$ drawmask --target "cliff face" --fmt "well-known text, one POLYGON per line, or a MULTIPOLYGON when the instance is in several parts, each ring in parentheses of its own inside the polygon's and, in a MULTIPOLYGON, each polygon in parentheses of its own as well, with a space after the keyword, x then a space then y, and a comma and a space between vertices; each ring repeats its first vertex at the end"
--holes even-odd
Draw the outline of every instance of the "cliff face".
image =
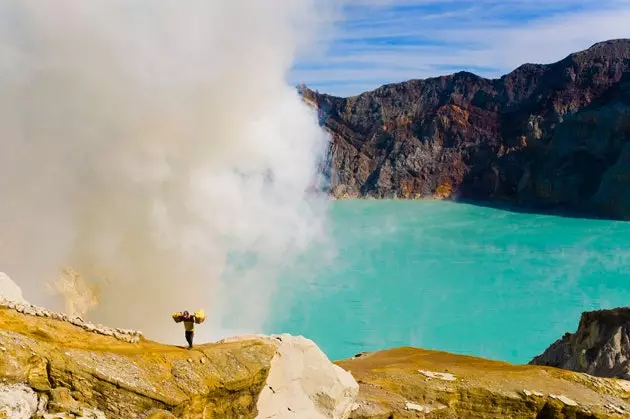
POLYGON ((542 354, 532 360, 530 364, 550 366, 587 373, 596 376, 621 378, 630 381, 630 308, 618 308, 611 310, 605 310, 583 313, 576 333, 568 333, 554 343, 542 354))
POLYGON ((352 98, 340 98, 314 92, 303 87, 300 90, 306 102, 318 108, 322 124, 332 133, 333 140, 327 167, 332 195, 336 197, 416 198, 429 197, 495 201, 535 208, 562 208, 616 218, 630 219, 630 197, 623 193, 630 175, 630 69, 630 39, 603 42, 551 65, 526 64, 499 79, 489 80, 464 72, 442 77, 388 85, 352 98))

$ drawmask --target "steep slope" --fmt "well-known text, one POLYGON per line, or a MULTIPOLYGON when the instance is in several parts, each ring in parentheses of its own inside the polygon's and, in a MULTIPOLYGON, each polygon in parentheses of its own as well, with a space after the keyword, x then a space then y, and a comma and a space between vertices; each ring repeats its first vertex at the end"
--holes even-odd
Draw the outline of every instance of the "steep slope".
POLYGON ((466 72, 441 77, 387 85, 355 97, 340 98, 314 92, 302 86, 300 91, 307 102, 318 108, 322 124, 331 132, 333 138, 327 167, 332 195, 336 197, 416 198, 429 197, 496 201, 534 208, 561 208, 615 218, 630 219, 630 203, 622 192, 629 174, 626 145, 630 137, 630 97, 628 87, 630 79, 630 40, 614 40, 597 44, 551 65, 526 64, 499 79, 488 80, 466 72))
POLYGON ((532 359, 531 364, 550 366, 587 373, 596 376, 621 378, 630 381, 630 307, 610 310, 602 310, 583 313, 577 331, 573 333, 568 333, 554 343, 542 354, 532 359))

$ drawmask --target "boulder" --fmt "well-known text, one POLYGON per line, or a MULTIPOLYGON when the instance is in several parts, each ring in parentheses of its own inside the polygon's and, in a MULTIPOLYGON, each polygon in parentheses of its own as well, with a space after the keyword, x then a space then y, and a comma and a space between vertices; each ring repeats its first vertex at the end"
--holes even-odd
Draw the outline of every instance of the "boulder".
POLYGON ((338 418, 347 418, 358 393, 359 386, 350 373, 331 363, 314 342, 301 336, 294 337, 287 334, 270 337, 278 347, 271 363, 271 369, 257 403, 258 418, 308 418, 315 419, 338 418))
POLYGON ((15 384, 11 385, 0 385, 0 418, 23 419, 30 419, 37 412, 38 402, 38 395, 29 387, 22 384, 15 384))
POLYGON ((21 302, 25 302, 20 288, 8 275, 3 272, 0 272, 0 300, 3 299, 8 301, 21 302))

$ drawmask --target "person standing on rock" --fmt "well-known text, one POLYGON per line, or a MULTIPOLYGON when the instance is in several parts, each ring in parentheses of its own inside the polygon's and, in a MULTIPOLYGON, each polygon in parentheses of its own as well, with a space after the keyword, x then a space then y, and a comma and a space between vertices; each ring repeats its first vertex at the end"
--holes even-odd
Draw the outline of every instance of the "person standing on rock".
POLYGON ((188 349, 192 349, 193 345, 194 331, 194 327, 195 323, 200 324, 205 320, 205 315, 203 310, 200 310, 191 315, 188 311, 178 312, 173 314, 173 318, 176 323, 184 322, 185 331, 185 337, 188 344, 188 349))

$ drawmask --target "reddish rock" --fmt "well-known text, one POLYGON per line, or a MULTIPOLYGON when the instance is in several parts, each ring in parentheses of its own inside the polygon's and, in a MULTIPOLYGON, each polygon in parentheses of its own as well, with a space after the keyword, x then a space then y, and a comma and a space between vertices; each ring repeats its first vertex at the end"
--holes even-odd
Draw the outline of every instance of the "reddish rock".
POLYGON ((489 80, 466 72, 440 77, 387 85, 355 97, 340 98, 318 93, 301 86, 300 91, 307 102, 318 109, 322 125, 332 133, 328 173, 332 195, 339 197, 413 198, 434 197, 501 202, 533 209, 558 209, 620 219, 630 219, 630 194, 625 193, 630 177, 630 149, 626 146, 630 139, 630 40, 614 40, 597 44, 584 51, 572 54, 560 61, 549 65, 525 64, 499 79, 489 80))

